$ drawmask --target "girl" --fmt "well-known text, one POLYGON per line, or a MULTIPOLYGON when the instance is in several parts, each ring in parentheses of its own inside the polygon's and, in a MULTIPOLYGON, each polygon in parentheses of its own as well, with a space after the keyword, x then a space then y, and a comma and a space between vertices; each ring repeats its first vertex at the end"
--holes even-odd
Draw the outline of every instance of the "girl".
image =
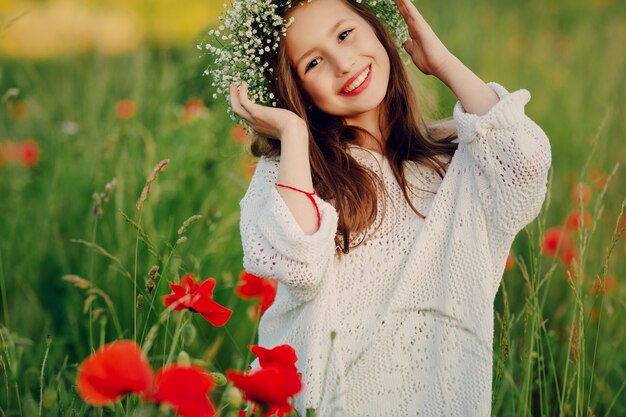
POLYGON ((248 189, 240 204, 244 266, 248 272, 280 281, 275 302, 260 320, 258 344, 268 348, 287 343, 295 348, 304 387, 294 404, 302 417, 310 407, 320 416, 489 416, 491 405, 493 303, 514 236, 537 216, 544 199, 551 158, 550 145, 543 131, 523 113, 531 95, 525 89, 511 93, 496 83, 486 84, 449 52, 409 0, 382 1, 318 0, 303 2, 260 0, 232 3, 235 12, 225 26, 250 24, 248 39, 269 47, 253 48, 246 59, 257 64, 273 103, 258 103, 264 96, 248 88, 248 82, 233 83, 229 89, 232 111, 257 133, 251 151, 260 158, 248 189), (408 28, 410 39, 401 44, 419 70, 439 78, 459 99, 453 110, 452 129, 427 125, 422 116, 391 29, 394 19, 389 7, 408 28), (254 14, 284 25, 267 27, 254 14), (270 12, 260 10, 270 4, 270 12))

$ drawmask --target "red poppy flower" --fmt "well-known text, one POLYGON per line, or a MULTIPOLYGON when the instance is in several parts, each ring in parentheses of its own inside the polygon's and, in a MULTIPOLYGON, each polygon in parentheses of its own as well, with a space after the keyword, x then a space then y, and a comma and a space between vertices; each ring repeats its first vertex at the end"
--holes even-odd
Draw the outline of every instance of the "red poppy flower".
POLYGON ((260 302, 259 306, 261 315, 272 305, 275 299, 277 288, 277 280, 262 278, 252 274, 242 271, 239 277, 240 281, 234 292, 239 296, 244 299, 260 298, 260 302))
POLYGON ((513 256, 510 253, 507 257, 505 265, 505 271, 508 271, 512 269, 515 264, 515 260, 513 256))
POLYGON ((566 229, 559 227, 552 227, 545 232, 542 246, 542 250, 545 254, 549 256, 553 256, 557 255, 557 249, 563 250, 572 247, 573 245, 572 237, 566 229))
POLYGON ((235 143, 242 144, 252 141, 252 137, 246 130, 244 126, 239 124, 234 126, 231 130, 230 134, 231 138, 235 143))
MULTIPOLYGON (((569 214, 566 220, 566 229, 573 231, 578 231, 581 220, 580 212, 577 209, 569 214)), ((590 214, 585 210, 582 217, 583 223, 583 228, 589 228, 592 222, 592 218, 590 214)))
POLYGON ((17 160, 23 165, 27 167, 32 167, 36 165, 39 160, 40 150, 38 143, 33 139, 25 139, 20 142, 13 147, 13 151, 17 160))
POLYGON ((77 375, 77 391, 84 401, 96 407, 113 403, 119 398, 129 393, 140 393, 150 388, 153 376, 152 370, 147 360, 143 355, 139 346, 133 341, 122 340, 110 343, 101 347, 84 361, 79 367, 77 375))
POLYGON ((298 372, 295 364, 297 360, 297 356, 295 350, 287 344, 277 346, 272 349, 267 349, 257 345, 252 345, 248 348, 258 357, 261 368, 275 367, 288 369, 298 372))
POLYGON ((564 264, 569 266, 573 260, 577 258, 578 256, 578 251, 572 246, 568 247, 566 247, 561 250, 559 255, 561 260, 564 264))
POLYGON ((189 122, 194 120, 205 112, 205 108, 204 104, 202 100, 196 98, 192 98, 187 101, 184 108, 183 115, 184 121, 189 122))
POLYGON ((243 391, 244 396, 247 401, 253 401, 263 406, 278 407, 285 410, 287 413, 293 410, 293 406, 289 403, 289 399, 298 393, 302 387, 300 376, 295 372, 284 368, 271 367, 267 368, 262 368, 247 374, 235 371, 227 371, 226 376, 235 386, 243 391))
POLYGON ((209 391, 215 387, 215 383, 212 377, 202 369, 194 366, 183 367, 178 365, 171 365, 160 369, 155 376, 153 391, 144 395, 144 399, 160 403, 164 403, 170 405, 179 414, 184 417, 205 417, 214 416, 216 413, 215 407, 207 395, 209 391))
POLYGON ((215 279, 209 278, 198 285, 195 280, 195 275, 191 274, 185 274, 180 285, 169 282, 170 287, 174 293, 164 296, 164 305, 168 307, 176 303, 175 310, 179 310, 188 309, 194 312, 198 312, 208 321, 215 326, 222 326, 227 322, 233 312, 227 308, 220 305, 213 300, 213 289, 215 285, 215 279))
POLYGON ((116 105, 115 111, 118 118, 122 120, 129 120, 134 116, 136 111, 136 107, 134 101, 129 99, 125 99, 119 101, 116 105))
POLYGON ((259 358, 260 368, 248 374, 230 370, 226 372, 226 376, 235 386, 243 391, 244 397, 247 401, 252 401, 269 410, 264 416, 275 414, 282 416, 292 411, 294 406, 288 400, 302 390, 302 384, 300 376, 295 365, 297 358, 294 349, 288 345, 282 345, 271 349, 266 349, 259 346, 248 346, 259 358))

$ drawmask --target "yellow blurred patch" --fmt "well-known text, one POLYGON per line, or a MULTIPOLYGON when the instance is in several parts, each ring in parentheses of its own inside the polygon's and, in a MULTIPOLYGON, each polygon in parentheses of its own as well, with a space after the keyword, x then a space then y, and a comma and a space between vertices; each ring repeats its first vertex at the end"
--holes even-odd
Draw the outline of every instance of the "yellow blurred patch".
POLYGON ((137 47, 142 38, 137 26, 130 16, 114 11, 98 10, 70 2, 56 2, 45 4, 22 4, 2 13, 3 31, 0 37, 0 52, 10 56, 30 58, 44 58, 64 54, 80 52, 90 49, 95 49, 106 54, 112 54, 126 52, 137 47))
POLYGON ((42 58, 91 50, 96 50, 106 54, 116 54, 132 51, 145 39, 162 45, 190 43, 203 34, 204 29, 218 22, 217 18, 223 11, 222 1, 208 0, 187 0, 183 2, 176 2, 172 0, 133 0, 129 1, 115 0, 106 1, 96 0, 67 0, 30 3, 12 0, 0 0, 0 54, 17 57, 34 58, 42 58))

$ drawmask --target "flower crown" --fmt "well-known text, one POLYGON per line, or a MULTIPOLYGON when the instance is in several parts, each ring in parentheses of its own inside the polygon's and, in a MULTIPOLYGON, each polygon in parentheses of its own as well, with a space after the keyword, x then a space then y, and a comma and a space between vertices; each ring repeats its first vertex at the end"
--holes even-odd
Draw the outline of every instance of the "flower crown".
MULTIPOLYGON (((289 6, 287 0, 232 0, 231 8, 224 4, 226 11, 219 19, 221 23, 218 29, 210 30, 208 35, 213 36, 213 42, 197 44, 198 49, 205 49, 211 53, 214 62, 204 71, 204 75, 213 75, 212 85, 217 88, 212 98, 217 99, 218 95, 224 96, 228 104, 228 111, 232 120, 239 120, 233 113, 229 101, 229 88, 232 83, 239 85, 242 81, 246 81, 249 87, 249 98, 257 104, 277 106, 276 97, 269 90, 269 85, 264 74, 269 71, 272 75, 273 70, 263 56, 278 49, 280 38, 286 35, 286 31, 295 18, 285 19, 277 14, 279 7, 289 6)), ((383 22, 392 35, 399 50, 407 56, 402 44, 407 37, 406 25, 393 0, 353 0, 365 5, 383 22)))

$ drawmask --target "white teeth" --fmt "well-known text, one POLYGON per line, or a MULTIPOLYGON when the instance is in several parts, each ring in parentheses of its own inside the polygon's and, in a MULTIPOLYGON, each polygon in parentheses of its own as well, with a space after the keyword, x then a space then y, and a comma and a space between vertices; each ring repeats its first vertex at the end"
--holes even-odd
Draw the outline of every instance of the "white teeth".
POLYGON ((369 73, 370 69, 369 66, 356 80, 352 82, 344 92, 346 93, 351 91, 360 86, 367 77, 369 73))

